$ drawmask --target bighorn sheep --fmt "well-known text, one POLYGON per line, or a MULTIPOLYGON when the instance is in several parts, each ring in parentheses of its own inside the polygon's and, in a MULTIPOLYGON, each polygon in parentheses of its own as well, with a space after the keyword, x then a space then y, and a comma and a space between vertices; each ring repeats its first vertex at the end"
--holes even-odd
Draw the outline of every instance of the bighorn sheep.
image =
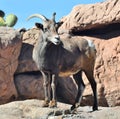
POLYGON ((43 83, 45 94, 45 99, 43 105, 45 107, 55 107, 57 106, 56 95, 56 80, 58 76, 63 77, 73 75, 74 78, 78 86, 78 91, 76 99, 74 104, 72 105, 71 110, 73 110, 77 108, 80 104, 80 103, 85 86, 83 81, 82 78, 82 71, 84 71, 91 85, 93 91, 94 97, 93 111, 98 109, 97 98, 96 83, 94 79, 93 73, 95 60, 96 55, 96 51, 93 42, 84 38, 80 38, 76 39, 73 37, 65 39, 61 39, 57 31, 58 28, 60 24, 55 22, 55 17, 56 13, 54 13, 52 19, 48 19, 44 16, 39 14, 34 14, 29 17, 28 16, 28 20, 32 18, 37 17, 43 20, 43 24, 36 23, 36 26, 40 28, 41 30, 41 34, 39 39, 36 44, 36 45, 33 50, 33 59, 41 72, 44 80, 44 85, 43 83), (50 84, 50 89, 48 84, 50 84))

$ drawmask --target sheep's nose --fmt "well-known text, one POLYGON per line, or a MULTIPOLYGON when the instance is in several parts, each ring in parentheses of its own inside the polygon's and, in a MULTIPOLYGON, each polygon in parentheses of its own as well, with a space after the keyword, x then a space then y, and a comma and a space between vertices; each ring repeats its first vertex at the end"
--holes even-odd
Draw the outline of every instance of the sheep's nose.
POLYGON ((58 36, 55 37, 56 41, 56 43, 58 46, 61 42, 60 37, 58 36))
POLYGON ((60 37, 59 36, 55 36, 55 39, 60 40, 60 37))

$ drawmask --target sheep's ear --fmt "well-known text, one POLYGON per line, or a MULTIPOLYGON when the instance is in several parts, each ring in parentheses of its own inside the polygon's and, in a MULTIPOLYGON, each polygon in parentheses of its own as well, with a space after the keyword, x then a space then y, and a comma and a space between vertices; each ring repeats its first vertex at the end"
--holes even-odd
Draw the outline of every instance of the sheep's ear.
POLYGON ((22 28, 18 29, 18 32, 23 33, 27 31, 26 28, 22 28))
POLYGON ((62 22, 57 22, 56 24, 56 28, 58 31, 58 28, 64 23, 62 22))
POLYGON ((43 25, 40 23, 35 23, 35 26, 40 29, 43 30, 43 25))

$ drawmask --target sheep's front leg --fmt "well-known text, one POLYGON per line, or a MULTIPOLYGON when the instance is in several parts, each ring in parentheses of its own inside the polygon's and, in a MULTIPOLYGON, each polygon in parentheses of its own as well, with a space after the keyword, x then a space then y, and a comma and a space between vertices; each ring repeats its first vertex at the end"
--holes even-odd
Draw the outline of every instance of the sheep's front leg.
POLYGON ((43 85, 44 89, 45 99, 43 103, 42 107, 48 107, 49 105, 49 100, 50 102, 49 95, 49 91, 50 93, 49 89, 49 85, 50 81, 49 73, 43 72, 41 71, 43 78, 43 82, 44 80, 43 85))
POLYGON ((56 79, 55 75, 52 75, 51 80, 51 100, 49 104, 49 107, 57 107, 56 94, 56 79))

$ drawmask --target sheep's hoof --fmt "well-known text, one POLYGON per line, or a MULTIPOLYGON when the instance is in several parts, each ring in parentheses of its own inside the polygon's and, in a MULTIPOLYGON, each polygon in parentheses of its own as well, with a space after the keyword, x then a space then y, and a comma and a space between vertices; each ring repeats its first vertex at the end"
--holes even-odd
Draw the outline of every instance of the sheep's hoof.
POLYGON ((49 107, 52 108, 57 107, 57 102, 55 100, 51 100, 49 104, 49 107))
POLYGON ((76 110, 80 105, 80 103, 77 103, 71 106, 71 113, 74 113, 76 110))
POLYGON ((44 100, 43 105, 42 103, 42 107, 49 107, 49 101, 48 100, 44 100))
POLYGON ((73 111, 75 109, 75 105, 72 105, 71 107, 71 111, 73 111))
POLYGON ((93 108, 93 111, 97 111, 98 109, 97 105, 96 107, 95 105, 93 108))

